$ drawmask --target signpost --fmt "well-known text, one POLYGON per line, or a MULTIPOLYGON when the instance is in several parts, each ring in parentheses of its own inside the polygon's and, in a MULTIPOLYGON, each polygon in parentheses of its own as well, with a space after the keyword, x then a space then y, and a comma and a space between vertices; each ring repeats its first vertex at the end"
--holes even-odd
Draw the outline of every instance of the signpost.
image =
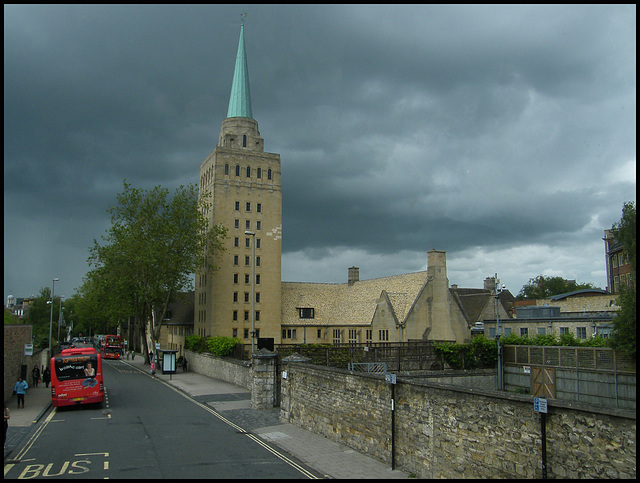
POLYGON ((545 479, 547 478, 547 466, 546 443, 546 415, 548 412, 548 407, 546 398, 534 397, 534 411, 540 413, 541 429, 542 462, 542 478, 545 479))
POLYGON ((387 383, 391 384, 391 469, 394 470, 395 468, 395 396, 396 374, 385 374, 385 379, 387 383))

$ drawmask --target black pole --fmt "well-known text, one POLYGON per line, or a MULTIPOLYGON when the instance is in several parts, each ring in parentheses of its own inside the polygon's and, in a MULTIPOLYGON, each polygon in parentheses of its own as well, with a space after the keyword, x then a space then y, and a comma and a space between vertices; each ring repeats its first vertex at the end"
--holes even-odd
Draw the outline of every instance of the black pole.
POLYGON ((542 412, 540 413, 541 419, 541 431, 542 453, 542 478, 545 479, 547 478, 547 464, 546 441, 546 413, 542 412))
POLYGON ((395 384, 391 384, 391 444, 391 469, 394 470, 395 468, 395 408, 395 384))

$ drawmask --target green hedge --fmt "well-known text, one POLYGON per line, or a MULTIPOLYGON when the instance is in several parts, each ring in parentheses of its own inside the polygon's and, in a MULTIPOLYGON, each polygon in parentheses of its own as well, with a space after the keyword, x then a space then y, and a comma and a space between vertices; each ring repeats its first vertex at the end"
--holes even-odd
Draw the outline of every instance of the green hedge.
POLYGON ((227 337, 211 337, 207 338, 196 335, 192 335, 185 338, 185 348, 188 350, 199 353, 205 352, 220 356, 228 356, 233 354, 235 346, 242 343, 238 339, 227 337))
POLYGON ((448 343, 448 342, 434 344, 435 352, 440 355, 448 365, 455 369, 463 369, 492 368, 496 366, 497 360, 497 342, 483 337, 474 337, 469 344, 448 343))

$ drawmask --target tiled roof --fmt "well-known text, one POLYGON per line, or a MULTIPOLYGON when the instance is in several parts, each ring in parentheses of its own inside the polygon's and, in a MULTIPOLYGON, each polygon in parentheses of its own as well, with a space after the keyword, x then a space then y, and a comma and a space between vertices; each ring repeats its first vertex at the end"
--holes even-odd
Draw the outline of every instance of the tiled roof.
POLYGON ((185 292, 177 293, 175 301, 169 304, 167 309, 171 316, 170 320, 163 322, 167 325, 194 325, 194 311, 195 291, 185 292))
POLYGON ((341 284, 290 282, 282 282, 282 325, 295 326, 309 325, 318 326, 340 325, 362 326, 371 324, 378 302, 384 291, 399 322, 403 322, 414 302, 427 281, 427 271, 359 281, 351 285, 341 284), (298 308, 314 308, 314 319, 300 319, 298 308))

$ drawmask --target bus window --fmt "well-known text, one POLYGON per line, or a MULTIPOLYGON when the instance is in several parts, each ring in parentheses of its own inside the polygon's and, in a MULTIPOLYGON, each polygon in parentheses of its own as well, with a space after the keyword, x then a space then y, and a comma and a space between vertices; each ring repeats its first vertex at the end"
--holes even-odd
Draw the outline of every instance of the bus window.
POLYGON ((63 350, 60 355, 51 358, 51 383, 52 405, 56 407, 60 406, 80 404, 100 403, 104 402, 104 388, 102 372, 102 359, 96 350, 92 348, 81 348, 63 350))

